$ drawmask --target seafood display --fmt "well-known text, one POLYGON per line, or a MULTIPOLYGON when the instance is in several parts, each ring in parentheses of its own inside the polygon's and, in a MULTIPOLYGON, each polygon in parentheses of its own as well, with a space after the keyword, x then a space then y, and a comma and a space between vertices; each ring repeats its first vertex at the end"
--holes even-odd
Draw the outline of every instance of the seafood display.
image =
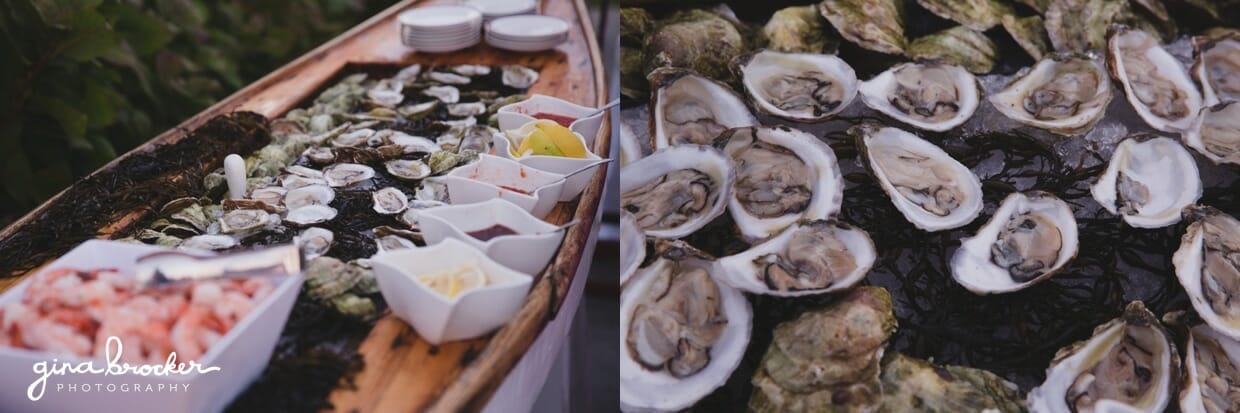
POLYGON ((622 411, 1009 412, 1172 411, 1224 411, 1235 410, 1240 380, 1235 342, 1240 339, 1239 302, 1229 298, 1240 289, 1240 106, 1234 105, 1240 79, 1240 44, 1234 26, 1240 5, 1154 0, 829 0, 813 2, 730 2, 709 6, 644 2, 622 9, 621 72, 623 93, 621 123, 625 160, 621 169, 622 311, 622 411), (634 304, 651 288, 638 277, 674 263, 697 278, 703 297, 726 289, 744 295, 752 329, 740 349, 722 345, 692 323, 711 319, 713 306, 694 305, 699 314, 669 316, 657 340, 629 324, 649 311, 634 304), (726 52, 698 61, 661 61, 668 48, 643 37, 664 27, 683 25, 686 18, 715 22, 728 34, 679 32, 682 45, 728 45, 726 52), (695 371, 684 358, 709 353, 707 367, 676 382, 663 376, 695 371), (731 61, 729 74, 717 70, 724 57, 731 61))
POLYGON ((0 306, 0 346, 42 351, 57 355, 102 358, 108 353, 108 337, 117 337, 124 350, 119 353, 123 363, 163 365, 174 352, 176 359, 185 362, 198 360, 273 291, 273 285, 268 278, 255 278, 201 281, 155 290, 141 290, 130 274, 124 274, 111 269, 81 269, 64 267, 46 270, 33 279, 21 294, 20 300, 0 306))

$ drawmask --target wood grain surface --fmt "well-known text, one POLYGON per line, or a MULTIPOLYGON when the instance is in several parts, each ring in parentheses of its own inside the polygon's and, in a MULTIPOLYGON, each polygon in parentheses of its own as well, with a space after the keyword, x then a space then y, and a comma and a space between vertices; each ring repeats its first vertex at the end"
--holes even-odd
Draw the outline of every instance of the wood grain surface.
MULTIPOLYGON (((406 324, 388 313, 377 323, 360 348, 367 365, 350 386, 344 383, 329 397, 338 411, 416 411, 449 412, 480 410, 550 320, 556 316, 579 264, 601 200, 607 166, 601 167, 578 201, 558 204, 546 220, 555 224, 581 220, 566 233, 563 246, 547 270, 536 281, 522 308, 512 322, 486 338, 430 346, 406 324)), ((101 168, 113 168, 122 158, 149 151, 156 146, 176 142, 214 116, 235 111, 252 111, 274 119, 305 102, 353 64, 380 64, 402 66, 410 64, 437 65, 472 63, 489 65, 520 64, 541 69, 540 79, 529 91, 558 97, 583 105, 599 106, 608 101, 602 61, 583 0, 542 0, 541 13, 562 18, 571 23, 570 39, 553 50, 534 53, 506 52, 483 44, 461 51, 443 54, 418 53, 400 43, 396 16, 407 8, 440 3, 455 3, 449 0, 405 0, 277 70, 101 168)), ((148 211, 137 211, 98 231, 104 238, 141 220, 148 211)), ((61 198, 59 194, 0 233, 2 240, 61 198)), ((610 126, 605 122, 593 148, 595 153, 609 154, 610 126)), ((0 292, 22 280, 24 276, 0 280, 0 292)))

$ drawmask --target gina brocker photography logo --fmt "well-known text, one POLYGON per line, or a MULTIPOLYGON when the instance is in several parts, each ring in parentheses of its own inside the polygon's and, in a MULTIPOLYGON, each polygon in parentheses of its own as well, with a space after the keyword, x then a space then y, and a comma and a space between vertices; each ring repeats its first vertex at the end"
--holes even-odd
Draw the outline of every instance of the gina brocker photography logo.
POLYGON ((118 337, 112 336, 107 339, 104 365, 100 366, 94 361, 71 362, 54 360, 36 362, 33 367, 36 378, 27 389, 27 396, 32 401, 37 401, 43 398, 49 386, 56 392, 88 393, 92 392, 107 393, 131 393, 190 392, 189 383, 142 383, 124 380, 125 376, 155 377, 166 376, 216 373, 221 371, 219 367, 201 365, 195 361, 179 362, 175 352, 170 353, 162 365, 120 363, 123 352, 123 344, 118 337), (114 378, 84 383, 53 383, 53 376, 88 375, 114 378))

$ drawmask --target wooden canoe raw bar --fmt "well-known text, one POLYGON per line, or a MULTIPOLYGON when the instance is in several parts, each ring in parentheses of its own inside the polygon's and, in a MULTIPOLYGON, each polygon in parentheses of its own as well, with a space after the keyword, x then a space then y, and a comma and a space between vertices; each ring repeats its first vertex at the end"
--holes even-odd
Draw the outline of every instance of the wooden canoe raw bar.
MULTIPOLYGON (((606 169, 603 165, 578 201, 558 204, 546 220, 557 225, 576 219, 581 222, 568 230, 559 253, 533 287, 515 319, 489 337, 434 346, 420 339, 410 327, 389 313, 377 323, 359 350, 365 358, 366 368, 354 378, 356 389, 338 388, 329 398, 338 411, 420 411, 445 412, 480 411, 549 321, 556 316, 579 264, 601 200, 606 169)), ((173 144, 186 138, 184 131, 195 130, 214 117, 236 111, 251 111, 274 119, 299 106, 351 64, 409 65, 417 62, 425 66, 464 64, 500 65, 517 64, 541 68, 540 79, 528 92, 550 95, 588 106, 602 106, 607 100, 602 61, 583 0, 542 0, 541 13, 565 19, 572 27, 568 41, 553 50, 534 53, 507 52, 481 44, 459 52, 443 54, 416 53, 400 43, 395 16, 410 7, 431 4, 452 4, 451 0, 403 1, 277 70, 104 166, 97 174, 115 169, 125 159, 140 156, 162 145, 173 144)), ((151 211, 145 208, 133 211, 96 231, 102 237, 121 232, 142 221, 151 211)), ((62 200, 63 191, 0 233, 1 243, 62 200)), ((609 125, 605 122, 592 150, 598 154, 610 153, 609 125)), ((21 276, 0 279, 0 292, 36 272, 32 270, 21 276)), ((202 170, 218 167, 220 160, 211 159, 202 170)))

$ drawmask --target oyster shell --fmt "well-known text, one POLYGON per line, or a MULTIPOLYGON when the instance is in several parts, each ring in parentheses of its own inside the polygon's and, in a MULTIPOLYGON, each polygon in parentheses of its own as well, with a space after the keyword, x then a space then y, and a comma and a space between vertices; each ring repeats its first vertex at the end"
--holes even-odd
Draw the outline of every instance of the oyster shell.
POLYGON ((924 36, 911 42, 906 51, 906 55, 916 60, 932 61, 964 67, 971 72, 980 74, 990 72, 996 66, 997 47, 990 39, 983 34, 962 26, 958 26, 924 36))
POLYGON ((326 253, 330 249, 334 239, 334 234, 330 231, 326 229, 318 227, 310 227, 303 231, 293 241, 301 250, 305 260, 312 260, 326 253))
POLYGON ((1112 97, 1111 86, 1103 64, 1097 59, 1061 55, 1042 60, 1010 84, 1002 91, 989 97, 990 103, 1004 115, 1023 124, 1048 130, 1061 135, 1078 135, 1087 132, 1101 120, 1112 97))
MULTIPOLYGON (((238 245, 236 239, 227 235, 220 235, 204 234, 191 237, 181 241, 177 247, 181 249, 193 249, 213 251, 223 250, 232 248, 238 245)), ((165 245, 160 240, 156 240, 156 245, 165 245)), ((165 238, 161 236, 161 240, 165 238)))
POLYGON ((1240 411, 1240 367, 1240 342, 1220 334, 1205 325, 1198 325, 1190 330, 1184 347, 1185 357, 1183 368, 1183 377, 1179 394, 1180 412, 1220 413, 1240 411))
POLYGON ((1128 1, 1094 0, 1054 0, 1049 2, 1044 15, 1047 34, 1055 51, 1067 53, 1077 53, 1100 52, 1106 48, 1108 26, 1130 12, 1128 1))
POLYGON ((299 208, 310 205, 329 205, 335 198, 335 191, 325 185, 312 185, 291 190, 285 194, 284 205, 290 210, 299 208))
POLYGON ((1240 32, 1226 32, 1217 36, 1202 36, 1194 37, 1194 63, 1191 70, 1194 78, 1201 87, 1205 106, 1212 106, 1223 102, 1240 101, 1240 32))
POLYGON ((1036 60, 1041 60, 1046 56, 1050 49, 1049 39, 1045 30, 1044 20, 1039 16, 1018 17, 1014 15, 1004 15, 1001 19, 1002 26, 1023 50, 1036 60))
POLYGON ((890 295, 880 287, 862 286, 853 290, 846 296, 824 308, 805 312, 794 320, 784 322, 775 327, 772 341, 751 381, 754 389, 749 401, 748 412, 763 412, 876 411, 881 401, 880 364, 887 342, 897 326, 890 295))
POLYGON ((302 226, 316 224, 334 219, 337 214, 337 210, 331 207, 324 205, 309 205, 294 209, 291 209, 283 221, 302 226))
POLYGON ((387 187, 374 192, 372 195, 373 201, 373 208, 377 213, 385 215, 392 215, 400 213, 410 206, 408 198, 404 193, 398 189, 393 187, 387 187))
POLYGON ((620 262, 621 266, 620 277, 622 287, 632 277, 645 259, 647 244, 645 234, 637 225, 634 216, 626 211, 620 211, 620 262))
POLYGON ((1233 339, 1240 340, 1240 308, 1234 304, 1233 296, 1240 293, 1240 223, 1237 219, 1211 207, 1189 207, 1184 214, 1193 221, 1188 227, 1179 247, 1172 258, 1177 278, 1183 287, 1198 315, 1213 329, 1233 339))
POLYGON ((951 264, 953 278, 964 287, 977 294, 1003 293, 1020 290, 1050 277, 1065 267, 1076 256, 1079 244, 1077 223, 1069 205, 1048 192, 1033 191, 1028 193, 1012 193, 1005 198, 994 215, 973 237, 962 239, 960 248, 954 253, 951 264))
POLYGON ((1167 132, 1182 132, 1189 129, 1202 106, 1202 97, 1186 71, 1174 57, 1160 46, 1156 38, 1141 30, 1128 28, 1124 26, 1116 26, 1108 41, 1108 66, 1112 76, 1121 83, 1129 102, 1145 122, 1155 129, 1167 132))
POLYGON ((736 288, 753 293, 781 296, 798 296, 831 292, 849 288, 864 278, 872 266, 877 255, 874 245, 866 232, 858 228, 834 221, 816 220, 792 225, 776 236, 735 255, 722 258, 718 261, 723 275, 722 280, 736 288))
POLYGON ((371 167, 365 165, 349 163, 338 163, 323 169, 325 179, 329 186, 334 187, 346 187, 373 178, 375 173, 371 167))
POLYGON ((715 146, 727 154, 732 161, 735 177, 728 203, 728 209, 743 236, 751 241, 768 238, 801 219, 825 219, 838 213, 842 202, 843 181, 833 150, 814 136, 800 130, 779 126, 775 127, 748 127, 728 130, 716 139, 715 146))
POLYGON ((539 72, 531 68, 518 65, 507 65, 502 68, 502 72, 501 79, 503 84, 510 87, 518 89, 528 89, 539 80, 539 72))
POLYGON ((249 197, 254 200, 273 206, 278 206, 283 205, 283 199, 288 190, 282 187, 274 186, 272 187, 261 188, 251 191, 249 197))
POLYGON ((1126 139, 1117 146, 1106 170, 1091 187, 1091 192, 1095 200, 1108 211, 1114 214, 1120 214, 1129 225, 1142 228, 1156 228, 1178 223, 1181 217, 1180 211, 1186 206, 1193 204, 1202 195, 1202 186, 1195 160, 1179 143, 1171 138, 1139 136, 1126 139))
POLYGON ((802 122, 816 122, 825 121, 849 105, 856 96, 858 81, 852 68, 840 58, 830 55, 791 53, 765 50, 740 56, 732 63, 750 100, 758 111, 785 119, 802 122))
POLYGON ((432 168, 423 162, 418 160, 405 160, 399 159, 386 162, 384 166, 388 173, 399 179, 406 180, 420 180, 432 175, 432 168))
POLYGON ((423 90, 420 94, 432 97, 445 104, 453 104, 459 102, 460 96, 460 92, 458 88, 451 86, 432 86, 423 90))
POLYGON ((1005 3, 995 0, 917 0, 917 3, 927 10, 943 18, 957 22, 971 30, 979 32, 985 31, 999 24, 1002 16, 1011 15, 1014 11, 1005 3))
POLYGON ((271 214, 265 211, 257 209, 238 209, 227 212, 224 216, 220 218, 221 228, 221 232, 230 234, 243 233, 262 228, 272 222, 271 214))
POLYGON ((620 178, 621 208, 633 214, 637 224, 649 236, 659 238, 681 238, 699 229, 724 212, 735 178, 731 162, 721 151, 707 146, 693 145, 680 145, 659 150, 649 156, 630 164, 620 178))
POLYGON ((939 366, 923 360, 896 353, 883 359, 881 378, 883 394, 881 412, 969 412, 1016 413, 1025 411, 1024 400, 1017 386, 986 370, 957 366, 939 366))
POLYGON ((1192 128, 1183 134, 1183 142, 1216 164, 1225 163, 1240 165, 1240 105, 1239 101, 1229 101, 1205 108, 1201 111, 1192 128))
POLYGON ((1172 398, 1173 382, 1179 375, 1179 357, 1163 326, 1139 300, 1127 304, 1122 316, 1096 328, 1090 338, 1059 350, 1047 371, 1047 379, 1027 395, 1031 413, 1079 411, 1118 412, 1162 412, 1172 398))
POLYGON ((839 40, 831 35, 825 21, 815 6, 811 5, 782 8, 775 12, 763 28, 762 32, 767 40, 766 47, 772 50, 783 52, 804 53, 835 53, 839 45, 839 40))
POLYGON ((649 75, 652 88, 652 101, 650 105, 654 145, 656 149, 683 144, 709 144, 722 132, 727 129, 746 126, 756 126, 760 123, 749 112, 741 98, 727 86, 685 70, 675 69, 658 69, 649 75))
POLYGON ((470 76, 465 76, 455 73, 431 71, 424 74, 430 81, 441 84, 458 85, 466 85, 472 82, 470 76))
POLYGON ((907 220, 922 230, 936 231, 961 227, 973 221, 982 209, 982 194, 980 181, 969 169, 935 145, 903 130, 871 124, 861 124, 850 129, 849 133, 856 137, 864 157, 875 178, 907 220))
POLYGON ((904 35, 903 2, 896 0, 825 0, 818 4, 818 10, 838 31, 843 38, 863 48, 882 53, 897 55, 903 53, 907 45, 907 41, 904 35))
POLYGON ((712 79, 728 81, 731 75, 728 70, 728 63, 738 55, 748 49, 745 38, 735 24, 719 14, 704 10, 684 10, 674 14, 660 24, 646 39, 644 50, 647 62, 644 73, 648 74, 652 71, 661 67, 687 69, 712 79))
POLYGON ((904 63, 893 67, 869 80, 862 82, 858 90, 866 105, 895 119, 921 129, 943 132, 960 125, 971 117, 980 103, 980 86, 976 78, 962 67, 932 63, 904 63))
POLYGON ((622 411, 674 411, 684 409, 725 383, 742 358, 750 337, 752 309, 742 294, 714 278, 718 267, 680 244, 674 244, 662 251, 660 257, 649 266, 638 271, 621 292, 620 313, 620 402, 622 411))

